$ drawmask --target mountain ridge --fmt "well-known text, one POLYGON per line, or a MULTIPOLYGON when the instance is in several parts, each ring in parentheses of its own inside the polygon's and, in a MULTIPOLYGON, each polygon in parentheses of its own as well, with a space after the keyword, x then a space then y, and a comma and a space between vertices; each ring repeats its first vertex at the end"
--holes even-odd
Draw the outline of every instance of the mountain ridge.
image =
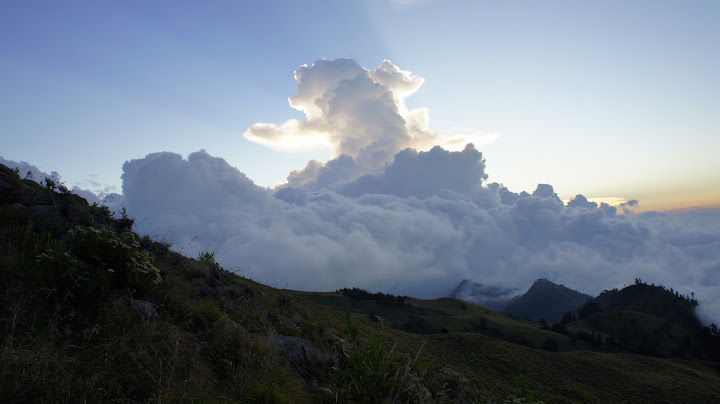
POLYGON ((512 299, 504 309, 503 311, 508 314, 533 321, 538 321, 543 319, 549 322, 555 323, 560 321, 566 312, 574 313, 577 308, 594 297, 566 287, 561 284, 556 284, 546 279, 541 278, 535 281, 530 287, 527 292, 512 299))

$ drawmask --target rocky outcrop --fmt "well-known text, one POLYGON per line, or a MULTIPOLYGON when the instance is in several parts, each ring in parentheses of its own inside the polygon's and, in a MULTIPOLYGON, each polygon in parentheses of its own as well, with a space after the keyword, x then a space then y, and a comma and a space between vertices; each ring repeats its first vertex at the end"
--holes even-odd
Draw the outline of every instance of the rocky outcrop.
POLYGON ((20 179, 17 173, 0 163, 0 202, 9 206, 16 211, 18 215, 27 215, 28 219, 41 231, 49 231, 60 232, 76 226, 92 226, 100 228, 111 228, 113 221, 108 211, 100 207, 89 205, 86 200, 79 196, 68 192, 58 193, 51 189, 46 188, 29 179, 20 179))
POLYGON ((272 334, 266 338, 266 342, 280 352, 293 363, 300 365, 315 365, 318 361, 318 355, 317 350, 313 344, 308 340, 298 337, 282 335, 283 334, 272 334))
POLYGON ((131 299, 130 303, 132 307, 141 319, 145 320, 149 320, 158 317, 157 309, 156 311, 157 306, 151 302, 148 301, 131 299))

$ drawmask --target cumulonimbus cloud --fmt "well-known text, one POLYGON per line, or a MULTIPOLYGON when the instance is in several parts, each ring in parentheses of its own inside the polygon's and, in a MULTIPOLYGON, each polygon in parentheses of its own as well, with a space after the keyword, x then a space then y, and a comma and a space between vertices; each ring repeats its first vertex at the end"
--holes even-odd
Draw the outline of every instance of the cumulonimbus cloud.
POLYGON ((498 134, 485 135, 468 130, 456 130, 446 136, 440 135, 429 129, 429 114, 426 108, 408 109, 404 101, 422 86, 424 79, 407 71, 402 70, 386 59, 374 70, 365 69, 351 59, 323 60, 308 65, 303 65, 294 73, 297 84, 297 94, 289 99, 290 105, 306 115, 306 120, 291 119, 281 124, 257 123, 248 128, 244 135, 246 139, 278 150, 287 151, 328 147, 332 149, 333 158, 346 154, 354 159, 358 173, 375 173, 398 152, 408 147, 420 150, 428 150, 437 144, 449 150, 462 150, 467 143, 486 144, 495 140, 498 134))

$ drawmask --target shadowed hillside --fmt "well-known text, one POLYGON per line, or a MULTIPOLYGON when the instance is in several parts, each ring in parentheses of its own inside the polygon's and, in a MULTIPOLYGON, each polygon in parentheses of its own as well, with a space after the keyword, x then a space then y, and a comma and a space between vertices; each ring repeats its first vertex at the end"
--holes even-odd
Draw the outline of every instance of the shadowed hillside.
POLYGON ((546 279, 537 279, 526 293, 510 301, 503 311, 513 316, 534 321, 544 320, 555 323, 560 321, 566 312, 573 312, 587 301, 593 297, 568 288, 563 285, 558 285, 546 279))
MULTIPOLYGON (((720 336, 716 325, 702 327, 694 313, 697 302, 693 297, 684 296, 662 286, 648 285, 639 281, 620 290, 605 291, 592 301, 589 301, 578 310, 578 320, 567 327, 585 338, 592 335, 608 347, 629 352, 669 358, 690 358, 720 362, 720 336)), ((720 369, 717 363, 713 367, 720 369)))
POLYGON ((342 293, 311 294, 274 289, 226 271, 217 264, 211 251, 190 259, 173 251, 168 244, 132 233, 133 219, 123 215, 114 219, 105 207, 88 204, 57 183, 22 180, 18 174, 0 165, 0 389, 2 402, 97 402, 142 403, 148 402, 379 403, 399 402, 484 403, 489 398, 497 402, 514 397, 555 403, 660 402, 714 402, 720 395, 720 373, 696 361, 660 359, 635 355, 588 352, 554 352, 530 347, 550 338, 570 344, 570 338, 541 328, 535 323, 518 320, 454 299, 424 300, 380 294, 342 293), (526 346, 469 330, 484 327, 506 336, 518 329, 537 330, 541 339, 526 346), (415 316, 425 320, 432 328, 413 334, 391 327, 415 316), (309 301, 343 299, 367 306, 344 311, 309 301), (384 307, 373 315, 367 308, 384 307))
POLYGON ((700 328, 700 324, 695 315, 694 310, 698 303, 694 298, 681 295, 672 289, 666 289, 661 286, 650 285, 637 281, 636 283, 620 290, 603 291, 595 300, 601 308, 607 310, 620 310, 640 312, 650 314, 670 322, 678 324, 687 329, 695 330, 700 328))

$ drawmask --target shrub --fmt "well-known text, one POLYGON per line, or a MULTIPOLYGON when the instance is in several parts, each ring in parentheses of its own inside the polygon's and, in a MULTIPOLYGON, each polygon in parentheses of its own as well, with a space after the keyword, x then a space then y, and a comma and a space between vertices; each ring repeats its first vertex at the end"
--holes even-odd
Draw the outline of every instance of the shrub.
POLYGON ((207 252, 200 253, 197 258, 197 262, 198 261, 211 266, 212 267, 213 267, 218 264, 217 263, 214 252, 209 252, 205 251, 207 252))
POLYGON ((112 276, 115 281, 113 286, 120 287, 148 287, 152 284, 157 284, 161 282, 160 271, 153 265, 151 257, 139 250, 140 246, 132 232, 121 233, 120 237, 110 230, 90 228, 87 229, 76 229, 71 235, 69 244, 75 255, 92 266, 97 270, 105 270, 116 275, 112 276))
POLYGON ((132 233, 127 232, 117 236, 112 230, 90 228, 76 230, 70 233, 67 247, 47 232, 37 237, 34 244, 35 254, 35 265, 31 273, 33 279, 40 284, 40 289, 47 292, 47 297, 54 296, 52 300, 45 299, 46 303, 76 300, 98 299, 106 294, 109 290, 127 288, 144 291, 159 283, 161 279, 159 270, 154 266, 150 257, 139 250, 139 245, 132 233))
POLYGON ((120 215, 121 215, 120 219, 116 219, 116 227, 119 232, 131 231, 133 227, 135 220, 128 215, 125 207, 123 206, 120 211, 120 215))
POLYGON ((336 390, 324 389, 332 395, 335 402, 374 403, 395 402, 401 397, 409 397, 427 392, 411 368, 411 361, 404 365, 392 359, 392 349, 388 354, 384 350, 380 340, 372 336, 365 341, 361 340, 356 327, 349 313, 346 313, 347 332, 348 338, 338 338, 342 352, 341 362, 339 367, 334 368, 336 390))

